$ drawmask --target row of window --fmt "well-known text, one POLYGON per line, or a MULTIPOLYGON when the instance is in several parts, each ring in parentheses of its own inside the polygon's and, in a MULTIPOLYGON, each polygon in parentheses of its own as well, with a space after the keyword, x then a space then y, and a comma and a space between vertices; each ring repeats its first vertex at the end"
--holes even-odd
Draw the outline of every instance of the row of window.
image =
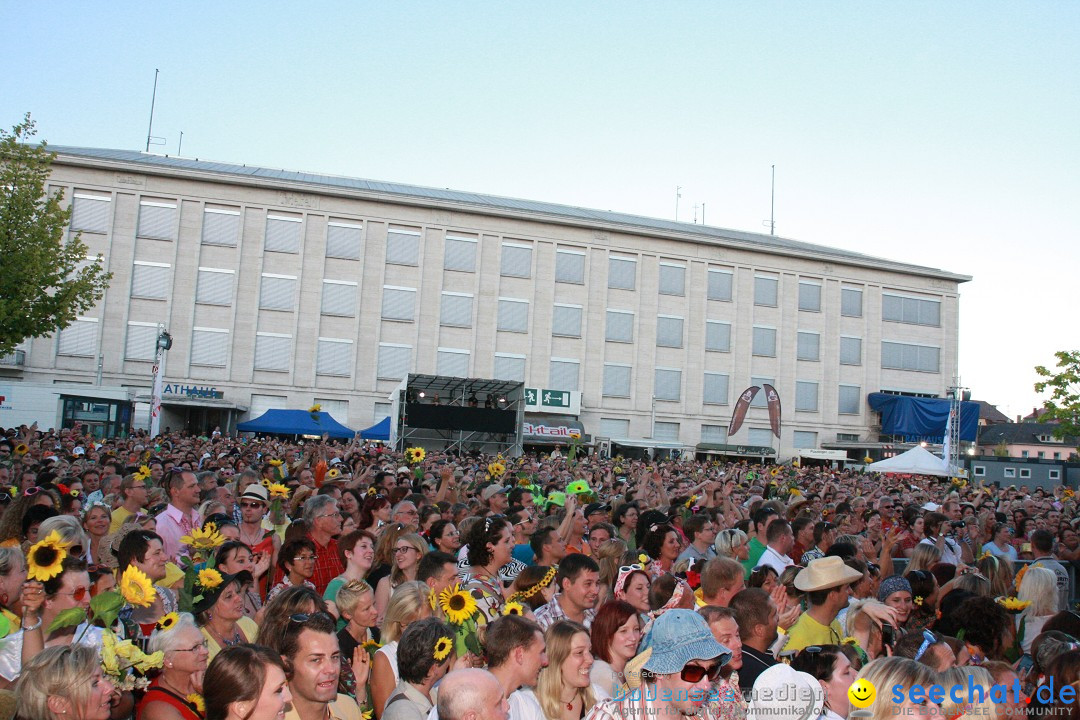
MULTIPOLYGON (((619 418, 602 418, 600 420, 598 436, 617 440, 632 438, 630 431, 630 420, 619 418)), ((657 420, 653 424, 652 439, 664 442, 680 442, 681 424, 677 422, 657 420)), ((776 441, 771 429, 748 427, 746 445, 758 447, 772 447, 776 441)), ((702 424, 700 434, 700 442, 705 443, 726 443, 730 441, 726 433, 727 426, 702 424)), ((793 448, 798 449, 817 449, 818 432, 794 430, 793 435, 793 448)))
MULTIPOLYGON (((1031 479, 1032 475, 1030 468, 1019 468, 1019 476, 1016 467, 1005 467, 1002 471, 1003 477, 1007 479, 1014 479, 1018 477, 1021 479, 1031 479)), ((1061 472, 1059 468, 1050 468, 1048 471, 1048 480, 1061 480, 1061 472)), ((974 465, 972 474, 976 477, 986 477, 986 466, 974 465)), ((1055 453, 1056 460, 1058 453, 1055 453)))

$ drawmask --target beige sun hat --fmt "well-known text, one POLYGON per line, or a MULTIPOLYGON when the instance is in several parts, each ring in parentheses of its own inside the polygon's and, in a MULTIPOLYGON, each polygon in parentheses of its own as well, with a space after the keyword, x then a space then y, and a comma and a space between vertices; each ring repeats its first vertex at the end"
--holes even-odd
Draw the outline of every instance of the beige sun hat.
POLYGON ((812 560, 807 567, 800 571, 795 579, 794 584, 797 589, 804 592, 809 592, 828 589, 851 583, 862 579, 862 574, 846 565, 841 557, 835 556, 828 556, 812 560))

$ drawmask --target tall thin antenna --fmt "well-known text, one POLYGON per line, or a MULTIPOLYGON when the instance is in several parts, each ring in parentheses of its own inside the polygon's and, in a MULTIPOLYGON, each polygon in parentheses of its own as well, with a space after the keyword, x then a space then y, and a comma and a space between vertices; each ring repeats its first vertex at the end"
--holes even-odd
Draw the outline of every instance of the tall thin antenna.
POLYGON ((677 186, 676 192, 675 211, 675 220, 677 223, 678 219, 679 201, 681 197, 681 192, 682 186, 677 186))
POLYGON ((771 166, 772 171, 771 192, 770 228, 770 233, 775 236, 775 164, 771 166))
POLYGON ((182 145, 183 137, 183 131, 180 131, 180 136, 178 145, 177 156, 179 157, 181 154, 182 145))
POLYGON ((145 151, 149 153, 149 148, 151 143, 153 118, 156 99, 156 91, 159 69, 155 69, 155 76, 153 90, 149 124, 145 151))
POLYGON ((705 226, 705 204, 704 201, 701 205, 701 209, 702 215, 701 224, 705 226))

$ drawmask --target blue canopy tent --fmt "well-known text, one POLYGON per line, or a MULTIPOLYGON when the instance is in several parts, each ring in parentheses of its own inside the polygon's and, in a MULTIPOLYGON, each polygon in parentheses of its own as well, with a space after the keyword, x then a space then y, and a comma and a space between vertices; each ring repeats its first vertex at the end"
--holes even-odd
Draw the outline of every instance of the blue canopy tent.
POLYGON ((309 435, 320 436, 325 433, 334 438, 353 438, 355 432, 336 421, 328 412, 311 413, 305 410, 282 410, 270 409, 259 417, 237 425, 237 431, 268 434, 309 435))
POLYGON ((361 431, 361 438, 367 440, 389 441, 390 437, 391 421, 390 417, 387 417, 374 425, 361 431))

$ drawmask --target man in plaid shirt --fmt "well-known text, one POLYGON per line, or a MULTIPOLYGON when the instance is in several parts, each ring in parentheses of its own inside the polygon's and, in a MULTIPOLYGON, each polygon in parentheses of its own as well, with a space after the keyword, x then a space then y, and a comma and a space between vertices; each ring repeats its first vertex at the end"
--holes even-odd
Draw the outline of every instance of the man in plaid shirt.
POLYGON ((303 520, 308 529, 308 537, 316 545, 316 556, 315 573, 310 580, 321 595, 330 581, 342 573, 344 569, 337 552, 337 538, 342 532, 342 515, 334 498, 326 495, 317 495, 307 500, 304 505, 303 520))
POLYGON ((533 613, 537 622, 544 630, 558 620, 567 619, 581 624, 590 629, 596 613, 595 607, 599 594, 599 567, 594 559, 579 553, 573 553, 565 556, 559 565, 554 584, 559 591, 550 602, 540 607, 533 613))

